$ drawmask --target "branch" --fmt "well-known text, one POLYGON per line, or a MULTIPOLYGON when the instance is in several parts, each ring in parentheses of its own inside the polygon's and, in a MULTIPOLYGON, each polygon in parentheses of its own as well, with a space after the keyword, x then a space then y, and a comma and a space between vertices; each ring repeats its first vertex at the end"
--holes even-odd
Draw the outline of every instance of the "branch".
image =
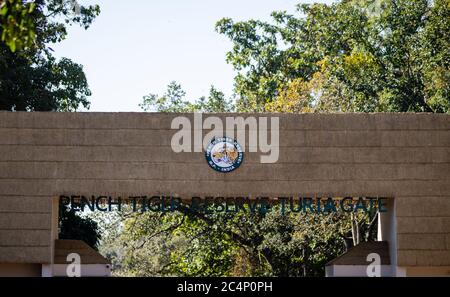
MULTIPOLYGON (((188 214, 202 220, 208 224, 211 225, 214 223, 211 219, 207 217, 203 214, 199 212, 195 211, 194 212, 191 208, 181 205, 180 205, 178 209, 178 210, 188 214)), ((252 246, 252 241, 243 237, 240 235, 230 230, 221 230, 225 233, 229 235, 232 240, 242 245, 248 246, 252 246)))
POLYGON ((161 234, 172 231, 176 229, 182 225, 184 223, 186 215, 184 213, 183 216, 181 220, 176 224, 172 225, 149 236, 144 239, 142 243, 138 246, 138 249, 143 247, 149 240, 161 234))

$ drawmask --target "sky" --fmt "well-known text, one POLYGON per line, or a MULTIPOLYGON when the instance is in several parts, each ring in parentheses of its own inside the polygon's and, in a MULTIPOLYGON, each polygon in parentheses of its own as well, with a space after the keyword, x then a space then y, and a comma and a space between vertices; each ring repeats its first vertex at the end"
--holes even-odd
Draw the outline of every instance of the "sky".
POLYGON ((315 1, 287 0, 129 0, 124 1, 114 0, 79 0, 79 4, 100 4, 101 12, 89 29, 85 30, 77 26, 69 27, 68 37, 60 43, 51 45, 57 57, 67 57, 78 63, 83 65, 92 94, 90 111, 118 112, 123 111, 142 111, 138 105, 142 101, 142 97, 150 93, 162 95, 171 81, 179 82, 187 94, 186 99, 194 100, 207 95, 212 84, 228 96, 232 95, 235 72, 230 64, 226 64, 226 53, 233 45, 226 37, 215 32, 215 23, 223 17, 229 17, 236 21, 252 19, 269 20, 271 11, 287 11, 295 14, 296 3, 310 3, 315 1))

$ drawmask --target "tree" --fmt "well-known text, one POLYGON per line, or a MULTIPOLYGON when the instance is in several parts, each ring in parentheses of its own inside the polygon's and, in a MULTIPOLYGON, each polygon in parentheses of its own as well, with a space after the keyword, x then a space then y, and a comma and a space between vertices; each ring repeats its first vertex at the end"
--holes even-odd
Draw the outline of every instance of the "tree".
POLYGON ((143 97, 143 102, 139 106, 145 111, 168 112, 228 112, 232 111, 234 107, 231 100, 227 100, 224 93, 218 90, 213 86, 211 86, 208 98, 202 97, 195 101, 189 101, 185 99, 186 93, 182 88, 181 85, 174 81, 172 81, 167 87, 166 92, 161 96, 151 93, 143 97))
POLYGON ((59 238, 62 239, 74 239, 83 241, 93 248, 97 250, 98 246, 101 236, 98 229, 98 225, 95 221, 88 217, 86 218, 80 217, 74 210, 61 205, 59 215, 59 229, 60 227, 59 238))
POLYGON ((66 26, 73 24, 81 24, 86 30, 100 12, 100 8, 98 5, 80 6, 76 0, 37 0, 33 1, 15 0, 0 0, 0 21, 1 41, 8 45, 12 52, 36 48, 41 49, 46 48, 46 43, 53 43, 63 40, 67 34, 66 26))
POLYGON ((77 64, 66 58, 57 61, 53 58, 45 59, 39 59, 31 64, 29 57, 25 57, 11 52, 4 44, 0 44, 0 109, 12 111, 76 111, 80 105, 89 108, 89 102, 87 97, 91 95, 86 78, 81 65, 77 64))
POLYGON ((98 6, 80 7, 78 13, 74 13, 73 1, 47 0, 38 0, 31 3, 18 0, 6 0, 1 3, 0 13, 1 21, 0 31, 2 38, 0 45, 0 109, 14 111, 22 110, 27 111, 75 111, 81 106, 88 108, 89 104, 87 97, 91 95, 82 66, 66 58, 58 60, 52 56, 51 44, 62 41, 67 35, 66 27, 75 23, 87 29, 100 11, 98 6))
POLYGON ((152 93, 143 97, 143 102, 139 106, 145 111, 170 112, 187 112, 191 110, 191 107, 188 101, 185 101, 186 92, 182 89, 181 85, 174 81, 171 81, 167 87, 167 90, 165 94, 161 96, 152 93))
POLYGON ((273 23, 252 20, 236 23, 227 18, 220 20, 216 26, 218 32, 227 36, 233 43, 233 48, 227 55, 227 60, 238 72, 235 81, 239 110, 298 112, 322 111, 367 112, 381 111, 448 112, 450 104, 449 64, 450 28, 450 6, 448 0, 429 1, 425 0, 347 0, 328 5, 323 4, 299 5, 298 12, 302 14, 298 17, 282 12, 273 12, 273 23))
POLYGON ((18 0, 2 0, 0 3, 0 27, 2 32, 1 41, 6 43, 10 50, 14 52, 18 49, 21 49, 32 45, 35 39, 33 16, 36 7, 36 3, 32 2, 24 3, 24 1, 18 0))
POLYGON ((285 214, 281 214, 279 206, 275 206, 271 212, 245 212, 233 213, 215 212, 205 213, 182 205, 176 212, 121 213, 116 220, 103 220, 107 226, 104 230, 112 230, 103 238, 100 250, 112 261, 114 273, 118 275, 149 276, 162 275, 181 276, 319 276, 324 274, 324 265, 353 245, 352 230, 354 226, 353 219, 357 224, 359 237, 357 242, 372 240, 376 234, 376 212, 351 214, 341 213, 318 214, 289 212, 285 214))
POLYGON ((207 112, 205 113, 214 112, 231 112, 234 108, 232 100, 227 100, 224 93, 218 90, 213 86, 211 86, 210 89, 208 98, 202 97, 194 104, 194 109, 198 111, 207 112))

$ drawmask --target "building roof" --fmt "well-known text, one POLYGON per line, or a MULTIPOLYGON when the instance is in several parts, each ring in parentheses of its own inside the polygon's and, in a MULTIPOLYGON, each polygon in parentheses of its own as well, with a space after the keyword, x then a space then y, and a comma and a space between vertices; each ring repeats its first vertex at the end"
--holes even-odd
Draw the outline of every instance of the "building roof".
POLYGON ((67 261, 67 256, 72 253, 76 253, 80 255, 81 260, 81 264, 110 264, 108 260, 95 250, 88 245, 84 241, 78 240, 55 240, 55 247, 54 264, 69 264, 70 261, 67 261))
POLYGON ((384 241, 375 241, 373 242, 363 242, 356 246, 350 249, 345 253, 331 261, 326 264, 326 266, 337 265, 367 265, 371 262, 367 260, 367 256, 371 253, 376 253, 380 255, 381 261, 381 265, 390 265, 390 261, 389 250, 388 242, 384 241))

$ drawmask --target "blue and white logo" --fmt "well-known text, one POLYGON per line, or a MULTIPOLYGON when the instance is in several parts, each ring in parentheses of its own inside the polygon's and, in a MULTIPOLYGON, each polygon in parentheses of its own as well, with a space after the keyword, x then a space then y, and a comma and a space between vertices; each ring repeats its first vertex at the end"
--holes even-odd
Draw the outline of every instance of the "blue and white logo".
POLYGON ((219 172, 227 173, 232 171, 238 168, 241 164, 243 160, 244 154, 241 146, 237 141, 227 137, 219 137, 213 139, 206 149, 205 156, 209 166, 215 170, 219 172))

